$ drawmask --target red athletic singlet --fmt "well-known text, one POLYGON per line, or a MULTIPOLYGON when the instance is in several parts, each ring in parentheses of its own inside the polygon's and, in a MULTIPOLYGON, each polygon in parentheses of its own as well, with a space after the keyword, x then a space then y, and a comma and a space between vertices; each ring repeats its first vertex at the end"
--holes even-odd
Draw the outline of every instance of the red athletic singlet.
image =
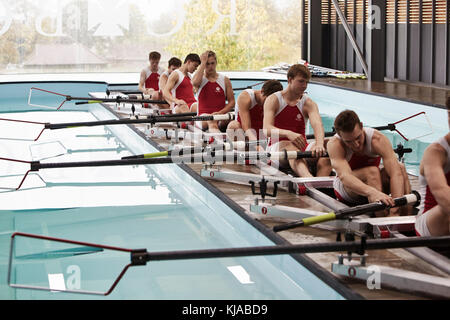
POLYGON ((185 101, 189 107, 194 103, 196 102, 193 91, 193 86, 191 80, 189 76, 185 76, 182 72, 178 70, 174 70, 174 72, 177 72, 179 77, 178 81, 175 85, 171 92, 172 96, 177 99, 180 99, 185 101))
POLYGON ((197 94, 198 102, 198 114, 210 114, 221 110, 225 107, 226 103, 226 95, 225 80, 225 76, 219 74, 217 80, 213 82, 209 81, 206 77, 203 77, 202 82, 200 86, 197 94))
POLYGON ((164 71, 163 69, 159 68, 157 72, 153 72, 151 71, 149 66, 142 71, 145 71, 146 75, 145 86, 145 88, 149 89, 150 88, 154 89, 155 91, 159 91, 159 80, 160 76, 164 71))
MULTIPOLYGON (((246 89, 245 92, 250 96, 251 102, 249 110, 251 123, 251 128, 256 131, 256 133, 259 140, 259 134, 263 127, 264 110, 263 106, 257 103, 256 100, 255 95, 255 91, 252 89, 246 89)), ((235 117, 240 124, 242 124, 241 119, 239 113, 239 108, 238 104, 236 104, 235 109, 235 117)))
MULTIPOLYGON (((306 94, 303 94, 303 97, 298 101, 296 105, 292 106, 287 104, 284 99, 280 90, 274 94, 278 97, 279 107, 278 111, 275 115, 274 126, 281 129, 288 130, 298 133, 304 136, 306 141, 305 128, 306 122, 303 113, 303 107, 308 98, 306 94)), ((279 141, 288 140, 287 138, 279 138, 279 141)))

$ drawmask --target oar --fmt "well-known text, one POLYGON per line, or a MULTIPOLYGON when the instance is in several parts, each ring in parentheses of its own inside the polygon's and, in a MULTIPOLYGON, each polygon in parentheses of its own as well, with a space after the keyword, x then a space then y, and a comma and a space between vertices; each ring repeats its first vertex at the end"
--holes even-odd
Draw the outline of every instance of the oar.
MULTIPOLYGON (((388 130, 392 131, 396 131, 401 137, 407 141, 409 141, 407 137, 401 132, 398 130, 396 125, 412 118, 423 114, 423 115, 427 114, 425 112, 421 112, 419 113, 418 113, 400 120, 393 123, 390 123, 386 125, 382 126, 372 127, 374 129, 381 131, 388 130)), ((336 133, 335 129, 333 127, 333 131, 327 132, 325 132, 324 136, 327 137, 331 137, 335 135, 336 133)), ((306 139, 313 139, 315 138, 314 134, 308 134, 307 136, 306 134, 306 139)))
MULTIPOLYGON (((129 268, 136 266, 145 266, 148 262, 159 261, 224 258, 277 255, 286 254, 297 254, 331 252, 355 252, 361 255, 367 250, 432 246, 447 246, 450 241, 450 236, 434 237, 418 237, 368 240, 364 238, 360 241, 313 243, 309 244, 260 246, 193 250, 163 251, 149 252, 145 249, 132 249, 71 240, 18 232, 14 232, 11 237, 11 241, 7 280, 10 287, 16 288, 86 294, 100 295, 107 296, 112 292, 129 268), (108 290, 104 292, 71 289, 53 288, 16 283, 12 283, 13 259, 15 240, 18 236, 45 241, 42 245, 43 250, 51 242, 56 242, 79 246, 78 250, 71 248, 62 252, 71 259, 79 253, 91 254, 94 258, 96 253, 106 250, 130 254, 130 263, 126 264, 118 276, 112 283, 108 290)), ((51 259, 55 252, 50 251, 32 254, 31 259, 51 259)))
POLYGON ((163 104, 167 104, 167 102, 163 100, 157 100, 135 99, 131 99, 118 96, 119 97, 113 98, 104 98, 82 97, 76 97, 39 88, 33 87, 30 90, 30 96, 29 94, 28 104, 32 106, 37 106, 42 107, 42 105, 38 105, 30 102, 33 100, 32 96, 34 90, 42 92, 46 94, 59 96, 65 99, 60 104, 55 110, 59 110, 65 102, 69 101, 73 101, 80 100, 77 102, 74 104, 95 103, 109 102, 122 103, 144 103, 163 104))
POLYGON ((72 128, 77 127, 83 127, 102 126, 107 125, 130 124, 151 124, 169 122, 179 122, 202 121, 208 121, 215 120, 219 121, 224 120, 231 120, 235 117, 231 112, 226 114, 215 115, 201 116, 197 116, 174 114, 165 115, 157 116, 148 116, 136 118, 116 119, 105 120, 84 122, 60 123, 46 123, 44 128, 53 130, 56 129, 72 128))
POLYGON ((43 163, 39 161, 31 161, 7 158, 0 158, 0 160, 26 164, 30 165, 29 169, 24 173, 19 185, 14 189, 19 190, 30 172, 36 172, 43 169, 72 168, 89 167, 121 166, 134 165, 168 164, 173 163, 179 164, 182 163, 214 163, 220 161, 229 161, 245 163, 246 160, 253 160, 296 159, 312 157, 312 152, 302 152, 298 151, 265 153, 255 152, 234 152, 228 153, 219 151, 211 150, 212 151, 172 157, 161 157, 108 160, 88 161, 72 162, 48 163, 43 163))
POLYGON ((0 118, 0 121, 5 121, 36 125, 41 125, 44 127, 33 141, 37 141, 45 130, 47 129, 51 130, 68 128, 97 126, 106 125, 149 123, 153 124, 159 122, 184 122, 200 120, 201 121, 205 121, 213 119, 227 120, 231 119, 235 116, 231 113, 223 115, 205 116, 196 116, 196 112, 190 112, 188 113, 158 115, 151 115, 142 117, 135 117, 119 119, 114 119, 99 121, 82 122, 62 123, 53 123, 32 121, 6 118, 0 118))
POLYGON ((177 147, 171 150, 142 154, 122 157, 121 159, 135 159, 152 158, 168 156, 174 155, 182 155, 205 152, 211 152, 212 150, 219 151, 228 151, 234 148, 241 149, 246 148, 250 146, 266 142, 263 140, 257 141, 240 141, 217 143, 212 144, 205 146, 181 147, 177 147))
MULTIPOLYGON (((280 225, 274 226, 273 231, 277 232, 294 228, 299 227, 312 225, 338 219, 346 219, 346 218, 384 209, 390 207, 385 204, 381 202, 375 202, 373 203, 365 204, 353 207, 343 209, 317 216, 305 218, 300 220, 280 225)), ((416 206, 420 204, 420 194, 416 191, 413 190, 412 193, 404 196, 393 199, 395 204, 394 207, 402 206, 407 205, 411 205, 416 206)))

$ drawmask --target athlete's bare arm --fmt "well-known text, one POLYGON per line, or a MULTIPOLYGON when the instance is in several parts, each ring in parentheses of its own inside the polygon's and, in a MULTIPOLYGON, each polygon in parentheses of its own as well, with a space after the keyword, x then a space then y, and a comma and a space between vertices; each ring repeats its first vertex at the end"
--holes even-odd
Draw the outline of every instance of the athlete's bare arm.
POLYGON ((365 183, 355 175, 345 157, 345 149, 341 142, 338 138, 334 137, 329 140, 327 145, 327 149, 331 164, 345 188, 347 190, 351 192, 368 198, 369 202, 381 201, 387 205, 393 206, 394 203, 391 197, 365 183))
POLYGON ((423 175, 426 177, 427 183, 438 205, 442 208, 444 213, 450 214, 450 187, 447 182, 443 168, 447 158, 446 150, 436 143, 434 143, 429 145, 425 151, 422 159, 423 175))
POLYGON ((185 101, 180 99, 176 99, 176 98, 172 96, 171 91, 179 80, 179 76, 177 72, 172 72, 168 79, 167 83, 163 90, 163 96, 165 100, 169 103, 172 103, 178 105, 187 105, 185 101))
POLYGON ((239 108, 238 113, 239 111, 239 115, 241 122, 241 126, 246 135, 250 138, 248 139, 253 141, 257 140, 257 137, 251 129, 251 121, 250 112, 251 98, 247 91, 243 91, 238 97, 237 101, 239 108))
POLYGON ((218 111, 218 114, 225 114, 231 111, 235 106, 235 99, 233 90, 231 82, 229 78, 227 77, 225 77, 226 96, 226 100, 227 102, 225 106, 222 110, 218 111))
POLYGON ((314 132, 315 141, 315 145, 313 146, 311 150, 314 156, 320 156, 324 155, 326 151, 324 145, 324 130, 318 107, 316 103, 312 99, 308 98, 304 105, 303 110, 306 118, 309 118, 312 127, 314 132))
POLYGON ((208 55, 209 51, 205 51, 207 52, 202 53, 200 57, 201 62, 193 76, 191 81, 194 88, 194 91, 197 92, 202 83, 207 61, 208 61, 208 55))
POLYGON ((166 74, 162 74, 160 77, 159 83, 158 85, 161 92, 163 92, 163 90, 165 86, 166 85, 168 80, 168 76, 166 74))
POLYGON ((388 138, 377 130, 375 130, 372 139, 372 147, 373 153, 380 155, 383 161, 384 167, 387 173, 390 178, 390 190, 392 197, 396 198, 405 195, 403 194, 404 188, 403 177, 399 163, 396 155, 388 138))
POLYGON ((139 87, 138 85, 138 87, 139 91, 144 92, 142 93, 148 94, 148 90, 145 88, 146 74, 144 70, 140 73, 139 87))
MULTIPOLYGON (((374 153, 380 155, 383 161, 384 168, 386 172, 389 177, 391 198, 395 198, 400 197, 404 195, 405 186, 404 185, 404 179, 401 168, 396 155, 388 138, 377 130, 375 130, 372 139, 372 149, 374 153)), ((390 215, 397 215, 401 209, 398 207, 390 209, 390 215)))

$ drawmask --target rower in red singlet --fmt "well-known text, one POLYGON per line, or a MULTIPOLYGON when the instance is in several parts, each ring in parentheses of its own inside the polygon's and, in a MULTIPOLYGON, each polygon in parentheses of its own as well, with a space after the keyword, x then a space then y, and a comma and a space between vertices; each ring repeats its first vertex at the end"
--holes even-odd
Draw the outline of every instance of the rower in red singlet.
MULTIPOLYGON (((270 140, 268 151, 298 151, 311 150, 314 157, 319 157, 312 160, 317 160, 317 176, 329 176, 331 172, 331 167, 328 158, 320 157, 321 156, 325 154, 324 137, 324 131, 317 104, 304 93, 311 76, 307 66, 296 64, 290 67, 287 75, 288 81, 288 85, 284 90, 276 92, 268 97, 264 104, 264 117, 263 126, 270 140), (309 118, 314 131, 315 141, 308 146, 305 134, 305 125, 309 118)), ((289 159, 289 165, 296 174, 302 177, 309 177, 313 176, 309 170, 307 162, 302 159, 289 159)), ((278 164, 282 166, 287 166, 287 161, 282 161, 278 164)))
MULTIPOLYGON (((162 73, 159 80, 159 93, 162 100, 163 96, 163 90, 167 82, 168 78, 173 71, 181 67, 182 63, 182 61, 176 57, 172 57, 168 62, 168 70, 162 73)), ((159 108, 168 109, 170 108, 170 105, 166 104, 161 104, 160 103, 159 108)))
MULTIPOLYGON (((247 89, 238 96, 237 103, 235 107, 235 120, 229 123, 227 130, 244 130, 242 136, 246 135, 250 141, 255 141, 259 139, 265 138, 263 131, 263 125, 264 111, 263 106, 266 99, 269 96, 273 93, 283 90, 283 87, 280 81, 276 80, 266 80, 260 90, 247 89)), ((258 151, 263 151, 262 148, 258 148, 258 151)), ((239 136, 239 134, 235 134, 235 136, 239 136)))
MULTIPOLYGON (((201 63, 192 80, 193 86, 197 89, 198 109, 197 111, 198 115, 207 115, 226 114, 234 108, 235 104, 235 100, 231 82, 228 77, 221 74, 216 71, 217 63, 217 58, 215 52, 207 50, 200 57, 201 63)), ((208 128, 208 132, 219 132, 228 125, 229 121, 201 121, 197 121, 196 126, 204 130, 208 128)))
POLYGON ((162 98, 162 92, 164 88, 171 73, 175 70, 181 67, 182 63, 182 61, 176 57, 172 57, 168 62, 168 70, 162 73, 159 80, 159 90, 162 98))
POLYGON ((165 69, 160 68, 159 65, 161 54, 155 51, 149 53, 149 65, 141 71, 140 76, 139 87, 138 85, 139 90, 145 94, 150 96, 149 99, 158 100, 162 98, 159 91, 159 80, 165 69))
POLYGON ((178 113, 197 112, 197 102, 194 95, 194 89, 192 84, 190 75, 195 71, 200 63, 200 57, 196 54, 192 53, 187 55, 183 64, 180 68, 174 71, 169 77, 166 85, 163 90, 164 99, 169 102, 174 113, 178 113))
MULTIPOLYGON (((356 113, 350 110, 343 110, 335 119, 334 126, 337 133, 327 144, 327 149, 332 166, 337 175, 333 185, 337 199, 350 205, 356 205, 369 202, 381 201, 390 206, 394 205, 393 199, 411 193, 411 186, 404 165, 399 162, 388 138, 377 130, 363 127, 356 113), (384 168, 379 168, 382 159, 384 168)), ((407 207, 401 208, 390 208, 389 215, 407 214, 411 209, 407 207)))
MULTIPOLYGON (((417 235, 422 236, 442 236, 450 234, 450 132, 427 147, 425 151, 421 162, 419 179, 421 199, 421 203, 416 220, 415 227, 417 235)), ((447 104, 448 123, 450 129, 450 97, 447 97, 447 104)))

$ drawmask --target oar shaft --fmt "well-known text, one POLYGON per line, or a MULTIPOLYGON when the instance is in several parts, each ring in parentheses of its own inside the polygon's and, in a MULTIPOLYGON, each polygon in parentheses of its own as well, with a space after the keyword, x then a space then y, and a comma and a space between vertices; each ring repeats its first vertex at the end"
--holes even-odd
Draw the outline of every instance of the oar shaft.
POLYGON ((171 116, 150 116, 146 118, 140 119, 116 119, 96 121, 84 122, 60 123, 49 123, 45 124, 45 128, 53 130, 56 129, 83 127, 98 126, 107 125, 130 124, 154 123, 171 122, 187 122, 191 121, 228 120, 233 120, 233 114, 226 114, 224 115, 202 116, 189 116, 183 115, 179 116, 175 115, 171 116))
POLYGON ((160 252, 146 252, 145 249, 137 250, 131 253, 132 265, 143 265, 145 262, 156 261, 194 259, 217 258, 256 256, 286 254, 301 254, 310 253, 350 251, 355 252, 362 250, 374 250, 392 248, 419 247, 426 246, 444 246, 450 244, 450 236, 442 237, 416 237, 396 239, 382 239, 368 240, 364 242, 359 241, 345 242, 334 242, 291 245, 284 245, 252 247, 229 248, 219 249, 191 250, 187 250, 160 252))
POLYGON ((126 159, 110 160, 92 161, 70 162, 52 163, 48 163, 32 162, 30 171, 38 171, 41 169, 67 168, 86 167, 92 167, 115 166, 135 165, 156 164, 160 164, 173 163, 174 161, 170 158, 153 158, 149 159, 126 159))
POLYGON ((167 101, 163 100, 158 100, 138 99, 130 99, 121 97, 111 98, 105 98, 85 97, 75 97, 67 96, 66 99, 68 101, 74 100, 89 101, 113 102, 120 103, 143 103, 164 104, 168 104, 167 101))

